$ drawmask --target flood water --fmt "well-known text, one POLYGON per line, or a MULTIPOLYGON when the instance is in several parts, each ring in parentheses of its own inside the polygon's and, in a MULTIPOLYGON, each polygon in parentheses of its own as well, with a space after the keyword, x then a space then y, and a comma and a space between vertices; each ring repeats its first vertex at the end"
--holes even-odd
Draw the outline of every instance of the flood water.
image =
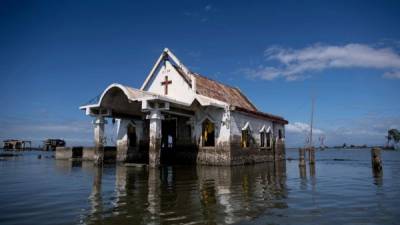
POLYGON ((107 165, 101 169, 94 167, 91 162, 82 162, 62 161, 51 158, 52 153, 36 152, 26 152, 17 157, 8 157, 0 159, 0 224, 52 224, 242 224, 400 224, 400 152, 388 151, 382 152, 383 164, 383 174, 375 177, 371 169, 369 150, 335 150, 316 151, 316 165, 302 170, 298 168, 298 150, 287 150, 287 158, 296 158, 277 165, 269 163, 247 166, 225 167, 197 166, 171 166, 158 169, 148 169, 144 167, 130 167, 107 165), (40 153, 42 158, 38 159, 40 153))

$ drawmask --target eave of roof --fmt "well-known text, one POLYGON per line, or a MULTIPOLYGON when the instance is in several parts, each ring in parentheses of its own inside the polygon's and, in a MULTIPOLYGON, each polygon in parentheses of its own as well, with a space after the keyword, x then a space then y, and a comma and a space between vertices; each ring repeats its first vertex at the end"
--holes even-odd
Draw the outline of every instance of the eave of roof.
POLYGON ((240 112, 248 114, 255 116, 261 117, 262 118, 271 120, 278 123, 286 125, 287 123, 288 125, 288 121, 286 120, 282 117, 259 111, 254 111, 244 108, 235 106, 231 108, 231 110, 240 112))
POLYGON ((239 89, 222 83, 211 79, 202 75, 196 73, 192 73, 196 80, 196 93, 225 102, 230 105, 246 108, 250 110, 254 110, 257 111, 257 109, 249 100, 239 89))

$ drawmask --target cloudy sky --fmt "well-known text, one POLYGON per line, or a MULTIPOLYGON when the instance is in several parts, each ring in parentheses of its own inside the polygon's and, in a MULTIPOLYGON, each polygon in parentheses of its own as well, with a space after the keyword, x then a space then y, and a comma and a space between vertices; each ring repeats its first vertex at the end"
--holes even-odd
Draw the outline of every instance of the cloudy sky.
MULTIPOLYGON (((69 145, 81 144, 89 146, 92 142, 91 119, 77 108, 96 96, 111 83, 116 82, 139 88, 164 47, 168 47, 192 70, 231 85, 239 87, 263 111, 284 116, 289 120, 286 137, 289 146, 303 146, 309 128, 311 99, 315 98, 315 140, 324 135, 327 144, 384 144, 384 137, 388 128, 400 128, 400 106, 399 102, 400 86, 400 1, 281 1, 273 3, 264 1, 167 1, 140 3, 129 1, 4 1, 0 2, 0 87, 0 139, 21 138, 37 141, 50 137, 66 139, 69 145)), ((110 144, 114 141, 111 137, 116 129, 109 123, 108 130, 110 144)))

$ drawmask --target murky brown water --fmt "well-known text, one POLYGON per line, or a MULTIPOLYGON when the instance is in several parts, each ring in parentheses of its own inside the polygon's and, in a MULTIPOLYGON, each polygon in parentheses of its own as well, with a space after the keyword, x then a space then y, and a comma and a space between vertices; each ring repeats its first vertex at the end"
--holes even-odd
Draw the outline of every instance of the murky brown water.
MULTIPOLYGON (((45 157, 37 158, 43 152, 33 152, 25 153, 21 156, 0 161, 0 224, 230 224, 234 223, 245 224, 399 224, 400 186, 400 152, 383 152, 384 172, 382 177, 374 177, 370 167, 370 152, 366 150, 327 150, 322 152, 317 152, 317 165, 303 170, 299 169, 297 160, 286 161, 286 163, 276 165, 269 163, 246 166, 230 167, 188 166, 163 167, 159 169, 150 169, 138 167, 108 166, 101 169, 96 168, 89 162, 60 161, 45 157)), ((297 158, 298 151, 287 150, 287 157, 297 158)))

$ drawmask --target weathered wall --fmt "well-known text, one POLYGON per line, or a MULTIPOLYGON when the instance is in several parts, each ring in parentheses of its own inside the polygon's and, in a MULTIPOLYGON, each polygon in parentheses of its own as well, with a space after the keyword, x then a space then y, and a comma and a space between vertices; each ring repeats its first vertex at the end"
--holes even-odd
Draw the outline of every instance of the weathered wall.
POLYGON ((85 149, 83 151, 82 160, 89 161, 95 160, 94 159, 94 147, 85 147, 85 149))
POLYGON ((231 116, 230 123, 231 121, 230 145, 231 163, 232 165, 249 164, 270 161, 274 161, 275 158, 282 158, 282 154, 284 156, 283 141, 280 140, 279 151, 276 150, 276 144, 272 146, 272 148, 259 146, 261 142, 260 137, 260 130, 265 126, 266 131, 270 128, 273 132, 273 137, 277 136, 278 129, 282 129, 282 133, 284 134, 284 126, 279 124, 274 123, 269 120, 251 116, 243 113, 232 111, 231 116), (250 134, 250 146, 245 148, 241 147, 241 143, 242 129, 246 126, 247 122, 249 124, 250 134), (276 153, 279 153, 278 157, 275 156, 276 153))
POLYGON ((201 164, 210 165, 230 165, 230 147, 229 143, 230 139, 230 127, 228 122, 230 115, 229 111, 225 111, 224 109, 214 108, 207 108, 203 109, 197 109, 194 120, 195 127, 194 128, 195 132, 194 133, 196 144, 198 147, 197 163, 201 164), (207 118, 214 123, 215 127, 215 147, 202 147, 202 125, 203 121, 207 118))
MULTIPOLYGON (((88 161, 93 161, 95 158, 95 147, 57 147, 56 150, 56 159, 62 160, 71 159, 78 159, 88 161)), ((111 146, 107 146, 105 147, 104 148, 104 162, 115 162, 116 156, 116 148, 111 146)))
MULTIPOLYGON (((269 120, 234 111, 225 110, 221 108, 209 107, 203 108, 198 106, 193 117, 189 117, 170 115, 177 118, 177 134, 173 158, 175 159, 173 163, 181 164, 182 163, 194 164, 195 163, 209 165, 236 165, 257 163, 261 162, 272 161, 285 158, 284 143, 284 125, 274 123, 269 120), (215 124, 215 146, 211 147, 206 147, 202 146, 202 123, 207 118, 215 124), (274 145, 271 147, 260 147, 260 131, 264 126, 266 130, 271 130, 273 134, 272 141, 274 145), (241 148, 241 141, 242 129, 248 122, 251 132, 250 146, 246 148, 241 148), (273 137, 277 137, 279 128, 282 130, 283 139, 279 141, 273 137)), ((149 120, 133 120, 121 119, 119 123, 117 142, 117 161, 124 162, 133 162, 148 163, 149 151, 149 120), (127 128, 129 124, 136 127, 137 142, 135 147, 129 147, 128 141, 127 128)), ((83 151, 83 159, 89 159, 93 158, 90 151, 83 151)))
POLYGON ((148 152, 148 150, 144 152, 140 148, 142 139, 143 141, 144 123, 146 121, 138 120, 119 119, 118 122, 117 145, 117 162, 136 161, 140 161, 144 157, 143 154, 148 152), (136 133, 136 147, 129 147, 128 134, 128 125, 134 126, 136 133))
POLYGON ((198 151, 197 147, 195 144, 195 138, 193 138, 193 133, 194 131, 191 117, 177 116, 177 124, 176 145, 174 150, 174 154, 171 156, 175 159, 170 162, 178 164, 196 164, 197 157, 198 151))
POLYGON ((70 147, 57 147, 56 150, 55 158, 58 159, 72 159, 72 148, 70 147))

